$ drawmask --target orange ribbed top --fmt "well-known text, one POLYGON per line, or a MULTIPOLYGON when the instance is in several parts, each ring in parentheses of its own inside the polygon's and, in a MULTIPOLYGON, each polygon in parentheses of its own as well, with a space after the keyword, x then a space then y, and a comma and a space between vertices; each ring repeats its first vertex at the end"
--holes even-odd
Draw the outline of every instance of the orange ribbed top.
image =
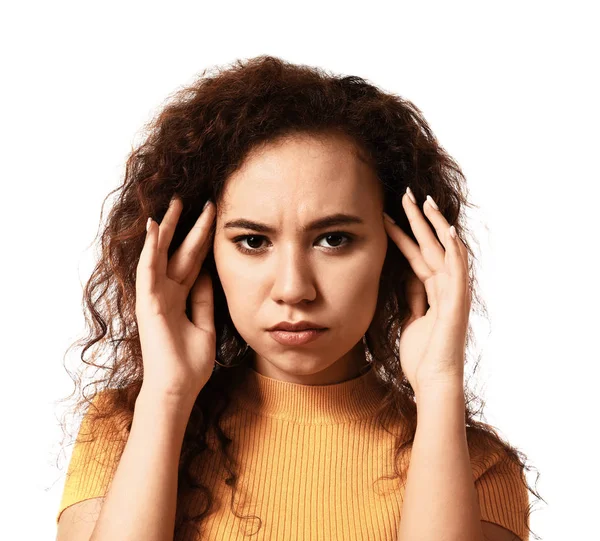
MULTIPOLYGON (((239 475, 234 504, 238 515, 250 515, 241 520, 230 509, 232 488, 224 482, 228 476, 220 452, 203 454, 196 467, 198 482, 211 487, 214 500, 212 513, 201 522, 202 540, 241 540, 258 531, 253 540, 396 540, 401 514, 403 490, 399 480, 377 479, 385 475, 393 475, 393 457, 394 435, 403 430, 400 421, 391 421, 391 435, 375 421, 374 414, 383 394, 376 372, 372 368, 359 377, 336 384, 316 386, 296 384, 265 377, 249 367, 247 377, 221 421, 224 431, 233 440, 228 450, 236 460, 235 470, 239 475)), ((529 540, 525 515, 528 505, 528 493, 521 481, 522 472, 503 455, 476 456, 472 453, 471 462, 483 520, 496 523, 512 531, 524 541, 529 540)), ((99 433, 99 439, 92 443, 76 442, 71 459, 57 517, 67 507, 82 500, 105 495, 117 465, 116 458, 125 444, 127 433, 108 422, 99 433)), ((192 498, 183 504, 190 513, 199 507, 192 498)), ((211 432, 208 439, 210 448, 215 449, 217 444, 211 432)), ((407 467, 409 455, 399 463, 407 467)))

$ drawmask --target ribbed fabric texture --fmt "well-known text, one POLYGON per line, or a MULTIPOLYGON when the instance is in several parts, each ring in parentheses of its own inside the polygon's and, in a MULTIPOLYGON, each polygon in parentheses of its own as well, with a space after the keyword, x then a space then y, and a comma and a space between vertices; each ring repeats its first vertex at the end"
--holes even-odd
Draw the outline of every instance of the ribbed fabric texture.
MULTIPOLYGON (((236 461, 235 471, 239 474, 234 503, 237 516, 231 511, 231 487, 224 482, 229 476, 219 451, 204 454, 196 469, 197 481, 210 487, 215 499, 211 513, 201 522, 202 540, 241 540, 250 535, 259 540, 396 540, 401 516, 403 489, 398 479, 377 479, 385 475, 393 476, 393 458, 394 435, 402 431, 401 421, 391 419, 390 434, 375 422, 374 414, 384 393, 373 369, 358 377, 341 383, 321 386, 302 385, 269 378, 249 368, 246 379, 235 395, 232 407, 222 418, 223 431, 233 440, 228 449, 236 461)), ((503 455, 475 456, 471 460, 482 518, 511 530, 524 541, 528 540, 525 512, 528 506, 528 492, 520 480, 522 473, 503 455)), ((106 494, 126 440, 123 423, 106 422, 94 443, 76 442, 68 470, 57 519, 65 508, 77 502, 106 494)), ((193 498, 183 504, 188 512, 199 512, 199 504, 193 498)), ((212 432, 209 436, 209 448, 218 449, 212 432)), ((401 468, 408 467, 409 454, 400 459, 401 468)), ((84 416, 82 430, 87 427, 84 416)))

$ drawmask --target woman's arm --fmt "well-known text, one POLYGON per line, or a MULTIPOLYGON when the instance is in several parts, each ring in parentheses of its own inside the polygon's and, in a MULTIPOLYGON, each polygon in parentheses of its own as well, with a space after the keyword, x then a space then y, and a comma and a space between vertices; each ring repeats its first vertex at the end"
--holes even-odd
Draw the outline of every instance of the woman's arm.
POLYGON ((131 431, 90 540, 97 541, 119 540, 172 541, 174 536, 178 467, 185 430, 193 403, 158 395, 142 388, 136 401, 131 431))
POLYGON ((417 396, 417 428, 411 454, 398 535, 398 541, 438 541, 442 539, 449 541, 481 541, 483 537, 479 505, 473 477, 467 441, 464 413, 465 409, 463 389, 460 384, 421 389, 421 394, 417 396))

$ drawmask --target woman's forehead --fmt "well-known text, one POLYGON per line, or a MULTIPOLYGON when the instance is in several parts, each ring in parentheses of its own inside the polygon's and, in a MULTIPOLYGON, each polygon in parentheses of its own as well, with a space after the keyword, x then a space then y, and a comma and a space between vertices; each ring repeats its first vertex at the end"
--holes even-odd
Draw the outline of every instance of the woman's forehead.
POLYGON ((265 148, 248 158, 240 168, 228 178, 223 193, 223 211, 238 213, 256 208, 274 210, 283 208, 294 209, 301 213, 316 208, 328 207, 330 213, 347 212, 354 206, 357 212, 362 205, 358 204, 365 199, 377 198, 381 189, 380 183, 371 167, 357 157, 351 146, 345 143, 332 143, 323 147, 322 141, 302 140, 295 139, 265 148))

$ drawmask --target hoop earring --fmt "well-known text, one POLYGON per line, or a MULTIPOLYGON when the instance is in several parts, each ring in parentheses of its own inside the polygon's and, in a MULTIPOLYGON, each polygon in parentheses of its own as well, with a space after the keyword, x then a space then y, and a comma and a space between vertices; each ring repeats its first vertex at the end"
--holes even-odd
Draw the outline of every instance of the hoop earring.
POLYGON ((239 364, 237 365, 223 365, 223 364, 219 362, 215 359, 215 363, 225 368, 231 368, 237 366, 239 366, 239 364))

